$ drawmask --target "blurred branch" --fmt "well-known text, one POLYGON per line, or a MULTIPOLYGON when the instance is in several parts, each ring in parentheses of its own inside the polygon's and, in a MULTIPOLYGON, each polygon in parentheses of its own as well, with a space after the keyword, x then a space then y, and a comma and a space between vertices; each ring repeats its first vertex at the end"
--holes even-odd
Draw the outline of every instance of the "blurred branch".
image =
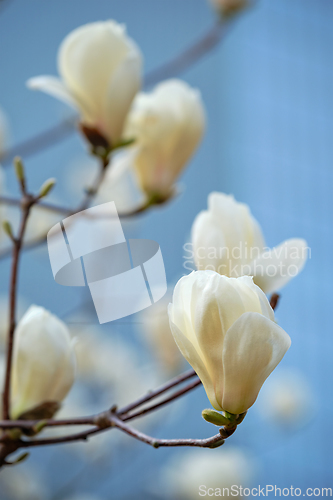
MULTIPOLYGON (((228 25, 226 21, 216 23, 202 36, 180 54, 168 62, 147 73, 144 78, 144 87, 148 87, 153 85, 164 79, 176 76, 193 65, 214 48, 220 41, 226 33, 228 25)), ((14 157, 18 155, 27 158, 60 142, 74 133, 77 122, 76 117, 71 117, 64 120, 58 124, 41 133, 14 146, 1 154, 0 160, 4 166, 10 165, 14 157)))
MULTIPOLYGON (((7 227, 7 233, 11 240, 13 246, 9 293, 9 325, 7 342, 6 365, 2 405, 3 419, 10 420, 10 402, 11 384, 12 364, 14 341, 14 336, 16 325, 16 304, 17 294, 18 274, 21 250, 23 245, 23 241, 27 224, 31 209, 48 191, 42 192, 35 196, 27 192, 25 176, 24 171, 24 167, 20 158, 14 158, 15 169, 21 193, 20 208, 21 206, 21 219, 17 238, 12 233, 10 223, 5 220, 5 227, 7 227)), ((49 191, 54 184, 54 179, 49 179, 49 191)))
POLYGON ((190 67, 200 60, 205 55, 213 49, 220 41, 227 31, 227 22, 221 20, 216 23, 200 38, 173 59, 157 68, 146 74, 144 81, 145 87, 149 87, 157 83, 162 80, 175 76, 176 76, 190 67))
MULTIPOLYGON (((62 206, 44 202, 36 202, 37 205, 46 210, 65 215, 68 217, 72 215, 88 208, 90 202, 98 190, 99 189, 89 190, 80 206, 75 209, 66 208, 62 206)), ((47 238, 47 232, 39 236, 32 239, 24 244, 23 249, 24 251, 31 250, 40 246, 46 242, 47 238)), ((119 218, 129 218, 140 214, 148 209, 148 204, 144 204, 138 208, 126 213, 118 213, 119 218)), ((20 206, 21 201, 18 199, 6 196, 0 196, 0 204, 5 204, 13 206, 20 206)), ((6 248, 0 251, 0 260, 4 259, 11 256, 12 252, 10 248, 6 248)), ((98 182, 101 184, 104 177, 104 173, 98 182)))
MULTIPOLYGON (((72 419, 58 420, 6 420, 0 421, 0 427, 3 431, 1 441, 2 447, 0 453, 0 466, 8 464, 6 459, 8 455, 21 448, 53 445, 87 440, 91 436, 110 429, 116 428, 136 439, 155 447, 187 446, 206 447, 214 448, 223 444, 225 439, 231 435, 236 429, 236 425, 221 428, 218 434, 206 439, 159 439, 146 435, 125 423, 127 421, 148 412, 144 410, 131 414, 130 412, 175 387, 196 376, 193 369, 175 378, 158 388, 119 410, 114 405, 111 409, 93 416, 72 419), (37 439, 30 439, 18 437, 18 431, 31 435, 47 427, 64 426, 80 426, 93 426, 90 429, 60 437, 37 439)), ((169 397, 158 403, 149 407, 147 411, 153 411, 168 403, 177 399, 202 383, 197 377, 195 382, 189 383, 182 389, 175 392, 169 397)))
POLYGON ((7 166, 11 164, 14 157, 18 155, 27 158, 60 142, 74 133, 77 120, 73 117, 66 119, 54 126, 33 137, 15 145, 6 151, 0 152, 0 160, 3 166, 7 166))

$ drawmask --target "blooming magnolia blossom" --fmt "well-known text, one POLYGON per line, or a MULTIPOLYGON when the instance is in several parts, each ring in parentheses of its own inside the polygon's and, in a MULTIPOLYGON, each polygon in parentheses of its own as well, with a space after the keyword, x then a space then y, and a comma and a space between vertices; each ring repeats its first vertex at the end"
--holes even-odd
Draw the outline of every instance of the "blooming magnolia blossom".
POLYGON ((204 270, 209 269, 230 277, 237 277, 245 275, 253 276, 256 284, 266 293, 276 291, 288 283, 290 279, 297 275, 303 268, 307 258, 307 244, 305 240, 296 238, 287 240, 272 249, 265 248, 265 241, 260 227, 247 205, 236 201, 233 196, 222 193, 212 192, 208 198, 208 210, 201 211, 195 219, 192 228, 192 239, 194 259, 197 269, 204 270))
POLYGON ((135 138, 134 155, 132 151, 127 151, 128 163, 133 166, 137 174, 141 188, 149 197, 154 196, 164 199, 169 197, 175 182, 180 173, 195 151, 202 137, 205 126, 205 113, 199 91, 192 88, 184 82, 176 79, 171 79, 160 84, 150 93, 139 93, 135 99, 128 118, 126 128, 126 137, 135 138))
POLYGON ((34 409, 45 403, 56 403, 55 409, 65 397, 73 384, 75 373, 75 357, 73 345, 69 332, 65 324, 55 316, 43 308, 33 305, 28 310, 19 322, 15 331, 15 338, 12 376, 11 415, 14 419, 26 412, 34 409))
POLYGON ((256 463, 253 457, 249 455, 240 448, 232 447, 227 447, 226 449, 220 450, 214 450, 213 454, 208 450, 202 449, 198 450, 192 449, 175 456, 163 471, 161 487, 165 490, 170 489, 170 497, 180 500, 192 500, 201 496, 229 496, 233 498, 243 498, 241 491, 237 489, 241 484, 243 488, 250 486, 256 473, 256 463), (229 495, 227 495, 227 487, 229 490, 229 495))
POLYGON ((111 146, 117 144, 122 138, 124 124, 133 99, 141 86, 141 71, 142 61, 141 54, 137 46, 126 34, 124 26, 110 20, 103 22, 96 22, 84 25, 76 29, 65 38, 60 47, 58 55, 58 67, 62 80, 51 76, 40 76, 28 80, 27 85, 32 89, 41 90, 69 104, 80 112, 82 124, 97 131, 111 146))
POLYGON ((291 340, 285 331, 275 323, 273 311, 265 295, 259 287, 254 284, 251 277, 230 278, 211 271, 196 271, 180 279, 174 290, 173 301, 169 308, 170 325, 176 342, 183 355, 195 370, 202 382, 212 406, 219 411, 223 410, 235 414, 240 414, 246 411, 254 404, 263 383, 281 360, 290 346, 291 340))

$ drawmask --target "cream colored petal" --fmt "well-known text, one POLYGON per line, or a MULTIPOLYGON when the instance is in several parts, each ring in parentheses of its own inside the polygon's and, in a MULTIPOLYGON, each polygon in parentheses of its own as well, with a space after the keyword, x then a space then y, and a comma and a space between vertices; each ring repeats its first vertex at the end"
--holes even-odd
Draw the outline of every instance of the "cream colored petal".
MULTIPOLYGON (((174 289, 172 301, 172 305, 169 309, 169 318, 185 336, 193 342, 197 341, 196 340, 193 329, 191 314, 192 288, 195 281, 197 273, 193 272, 188 275, 181 278, 177 283, 174 289)), ((198 345, 195 347, 200 350, 198 345)))
POLYGON ((109 86, 110 79, 117 66, 128 53, 128 48, 124 31, 124 27, 113 21, 106 21, 87 24, 78 28, 73 31, 65 38, 60 47, 58 57, 59 72, 70 91, 82 100, 87 102, 94 117, 100 114, 105 104, 109 86))
POLYGON ((284 286, 303 269, 307 259, 308 249, 306 241, 302 239, 290 239, 285 241, 278 246, 264 253, 257 259, 255 259, 251 266, 252 267, 251 274, 253 274, 255 283, 267 294, 278 290, 284 286))
POLYGON ((209 211, 202 211, 196 217, 192 226, 191 236, 192 240, 194 254, 194 258, 197 269, 202 270, 213 270, 223 275, 228 275, 229 268, 228 261, 228 251, 223 233, 218 226, 215 219, 209 211))
POLYGON ((226 411, 236 414, 244 412, 254 404, 260 389, 265 380, 281 360, 291 344, 290 338, 284 330, 261 314, 250 312, 242 315, 229 329, 225 337, 222 356, 224 373, 224 381, 222 407, 226 411))
POLYGON ((216 273, 197 272, 195 281, 192 290, 191 313, 191 321, 197 342, 193 341, 191 336, 192 343, 199 346, 201 355, 214 386, 216 399, 221 407, 223 380, 222 353, 224 337, 230 326, 244 313, 244 309, 242 301, 237 291, 232 284, 233 280, 228 279, 216 273))
POLYGON ((69 105, 73 108, 77 110, 78 108, 78 104, 61 80, 55 77, 51 76, 37 76, 39 77, 30 78, 26 84, 29 89, 34 90, 38 90, 46 93, 64 102, 69 105))
POLYGON ((213 407, 218 410, 222 409, 218 403, 216 399, 215 394, 213 383, 202 360, 193 345, 172 321, 170 318, 170 326, 173 336, 178 347, 184 357, 188 361, 199 377, 203 384, 207 395, 213 407))
POLYGON ((229 253, 230 270, 228 274, 232 277, 237 277, 245 274, 249 274, 249 269, 242 266, 247 266, 262 250, 263 238, 259 224, 252 215, 247 205, 236 201, 232 195, 227 195, 223 193, 213 192, 208 196, 208 207, 209 211, 215 219, 218 226, 223 233, 229 253), (254 257, 251 253, 253 250, 253 245, 259 246, 259 252, 255 251, 254 257))
POLYGON ((107 94, 104 116, 106 134, 111 143, 116 144, 122 137, 125 122, 133 100, 141 85, 141 67, 142 63, 141 58, 136 55, 132 54, 123 60, 118 66, 110 82, 107 94))
POLYGON ((16 417, 22 412, 37 406, 43 402, 52 400, 61 401, 66 395, 72 384, 74 379, 75 361, 69 333, 64 323, 41 307, 31 306, 18 324, 15 333, 12 380, 12 418, 16 417))

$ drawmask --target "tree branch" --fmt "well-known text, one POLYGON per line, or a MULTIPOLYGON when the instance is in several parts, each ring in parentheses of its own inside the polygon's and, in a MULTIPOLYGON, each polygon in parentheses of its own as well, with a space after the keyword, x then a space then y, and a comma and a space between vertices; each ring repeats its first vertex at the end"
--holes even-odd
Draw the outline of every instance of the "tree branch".
POLYGON ((22 209, 22 213, 18 237, 13 240, 12 262, 9 295, 10 300, 9 309, 9 327, 7 343, 6 365, 5 380, 3 394, 3 418, 7 421, 10 417, 10 394, 11 380, 12 362, 14 342, 14 333, 16 325, 16 303, 17 289, 18 273, 20 257, 20 253, 30 211, 37 199, 23 192, 23 196, 21 204, 22 209))

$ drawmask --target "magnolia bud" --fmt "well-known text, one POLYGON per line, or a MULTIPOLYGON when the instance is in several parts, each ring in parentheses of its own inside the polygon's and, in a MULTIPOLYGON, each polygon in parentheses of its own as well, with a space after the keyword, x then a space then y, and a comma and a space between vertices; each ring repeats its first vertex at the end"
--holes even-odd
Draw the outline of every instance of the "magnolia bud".
POLYGON ((202 137, 205 126, 205 112, 199 91, 192 88, 184 82, 176 79, 172 79, 159 84, 152 92, 139 94, 135 99, 127 121, 126 137, 135 138, 134 149, 135 153, 133 158, 128 150, 128 157, 137 175, 141 189, 146 193, 149 199, 163 201, 172 195, 174 184, 177 178, 194 153, 202 137))
POLYGON ((20 157, 15 157, 14 160, 14 165, 15 171, 17 178, 20 182, 24 182, 25 178, 24 167, 22 160, 20 157))
POLYGON ((14 240, 14 237, 12 228, 11 224, 8 220, 4 220, 2 224, 5 232, 8 236, 10 239, 14 240))
POLYGON ((260 227, 247 205, 236 201, 233 196, 222 193, 212 192, 208 198, 208 209, 200 212, 195 219, 192 228, 192 238, 194 258, 198 270, 209 269, 230 277, 237 277, 247 275, 254 277, 254 281, 266 294, 276 291, 285 285, 303 269, 306 261, 308 248, 305 240, 296 238, 290 239, 271 249, 265 248, 265 241, 260 227))
POLYGON ((281 360, 292 342, 286 332, 275 323, 274 314, 265 295, 260 288, 255 285, 251 277, 228 278, 211 271, 197 271, 180 279, 175 288, 173 296, 173 302, 169 307, 170 324, 174 338, 185 359, 192 365, 202 382, 212 406, 219 411, 223 410, 234 415, 225 415, 228 419, 243 413, 254 404, 263 383, 281 360))
POLYGON ((63 322, 43 308, 32 305, 19 322, 15 331, 15 336, 12 373, 11 408, 11 416, 14 420, 23 414, 33 418, 35 410, 38 419, 47 418, 59 408, 60 402, 64 399, 74 382, 75 366, 75 358, 73 344, 66 326, 63 322))
POLYGON ((92 145, 112 146, 119 143, 122 137, 124 123, 133 99, 140 87, 141 81, 141 54, 135 43, 126 34, 124 25, 111 21, 89 23, 76 29, 65 38, 60 47, 58 57, 59 72, 63 80, 50 76, 41 76, 30 79, 27 83, 29 88, 43 91, 67 103, 79 111, 85 134, 88 139, 99 143, 92 145))
POLYGON ((48 193, 52 190, 56 183, 56 179, 54 178, 50 178, 44 182, 40 189, 39 196, 41 198, 47 196, 48 193))
POLYGON ((230 420, 221 414, 211 409, 204 409, 202 412, 202 417, 208 422, 220 427, 223 426, 230 424, 230 420))

